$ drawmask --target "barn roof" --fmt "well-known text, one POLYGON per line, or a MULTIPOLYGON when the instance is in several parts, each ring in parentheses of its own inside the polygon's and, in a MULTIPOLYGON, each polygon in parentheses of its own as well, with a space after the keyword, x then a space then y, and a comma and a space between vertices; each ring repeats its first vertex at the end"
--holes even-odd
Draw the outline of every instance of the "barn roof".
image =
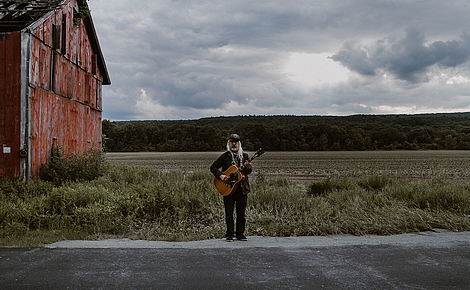
MULTIPOLYGON (((20 31, 30 26, 50 12, 57 10, 66 0, 0 0, 0 32, 9 32, 20 31)), ((110 78, 106 66, 102 52, 99 44, 98 39, 91 15, 88 15, 83 18, 84 24, 88 34, 93 51, 97 54, 98 58, 97 60, 99 68, 103 77, 103 84, 107 85, 111 84, 110 78)), ((88 7, 86 0, 78 0, 79 5, 88 7)))
POLYGON ((0 31, 5 32, 20 31, 43 16, 47 13, 57 8, 63 0, 0 0, 0 31))

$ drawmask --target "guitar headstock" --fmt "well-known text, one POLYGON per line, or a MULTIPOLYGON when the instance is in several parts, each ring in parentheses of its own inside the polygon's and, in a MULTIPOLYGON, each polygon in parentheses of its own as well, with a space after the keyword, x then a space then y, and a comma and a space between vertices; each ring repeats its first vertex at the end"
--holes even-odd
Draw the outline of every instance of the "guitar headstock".
POLYGON ((253 157, 258 157, 265 153, 265 151, 261 148, 259 148, 256 153, 255 153, 253 157))

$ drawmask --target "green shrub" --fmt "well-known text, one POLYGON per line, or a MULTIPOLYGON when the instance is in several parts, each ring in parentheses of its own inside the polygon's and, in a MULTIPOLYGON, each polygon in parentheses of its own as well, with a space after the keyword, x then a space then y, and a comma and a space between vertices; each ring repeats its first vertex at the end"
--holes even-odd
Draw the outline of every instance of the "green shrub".
POLYGON ((392 183, 392 181, 388 176, 382 175, 375 175, 370 177, 365 180, 359 180, 358 183, 359 186, 367 190, 371 190, 376 191, 383 189, 386 186, 392 183))
POLYGON ((24 195, 26 190, 26 183, 15 180, 0 180, 0 199, 1 201, 10 200, 10 198, 17 198, 24 195))
POLYGON ((308 194, 314 197, 327 195, 326 194, 335 190, 341 190, 345 189, 349 187, 348 182, 346 179, 337 180, 337 179, 332 180, 329 176, 325 179, 320 181, 314 181, 310 183, 308 187, 308 194))
POLYGON ((0 201, 12 200, 21 199, 23 200, 38 196, 43 196, 47 194, 52 191, 53 185, 52 183, 38 180, 33 182, 24 182, 16 180, 0 180, 0 201))
POLYGON ((83 154, 75 153, 65 154, 63 148, 54 148, 51 153, 51 158, 49 162, 41 167, 39 176, 43 180, 52 182, 57 185, 63 184, 64 182, 71 181, 90 181, 103 175, 105 170, 105 158, 100 149, 95 147, 89 147, 83 154))

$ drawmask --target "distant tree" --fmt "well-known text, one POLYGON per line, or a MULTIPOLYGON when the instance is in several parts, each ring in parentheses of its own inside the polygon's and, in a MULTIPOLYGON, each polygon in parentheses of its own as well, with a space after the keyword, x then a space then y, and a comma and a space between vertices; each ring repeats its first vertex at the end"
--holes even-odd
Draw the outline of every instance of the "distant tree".
POLYGON ((457 140, 452 137, 454 136, 450 135, 448 135, 445 137, 446 149, 451 150, 452 150, 456 149, 457 145, 457 140))
POLYGON ((412 129, 407 135, 407 141, 409 142, 413 142, 415 141, 420 144, 430 143, 431 139, 430 130, 430 128, 422 127, 417 127, 419 128, 412 129))
POLYGON ((224 150, 227 136, 234 131, 242 136, 243 149, 248 150, 256 150, 261 147, 268 151, 331 150, 385 150, 404 149, 411 150, 426 149, 430 150, 443 149, 470 149, 470 113, 459 114, 414 115, 408 116, 402 115, 380 116, 357 115, 344 117, 318 116, 245 116, 206 118, 195 120, 167 121, 113 122, 103 119, 102 126, 104 147, 109 151, 215 151, 224 150))
POLYGON ((322 134, 315 144, 315 150, 325 151, 329 149, 328 146, 328 138, 326 134, 322 134))

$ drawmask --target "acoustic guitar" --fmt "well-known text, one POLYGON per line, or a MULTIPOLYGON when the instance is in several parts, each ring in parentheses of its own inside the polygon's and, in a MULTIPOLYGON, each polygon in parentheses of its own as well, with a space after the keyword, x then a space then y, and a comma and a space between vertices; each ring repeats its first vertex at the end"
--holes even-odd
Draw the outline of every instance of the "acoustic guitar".
MULTIPOLYGON (((226 181, 223 181, 215 176, 214 183, 218 191, 221 195, 226 196, 232 194, 236 189, 240 182, 245 179, 245 175, 243 173, 244 168, 244 164, 240 167, 236 167, 238 166, 233 165, 222 173, 230 178, 226 181)), ((261 148, 250 158, 249 162, 265 153, 265 151, 261 148)))

